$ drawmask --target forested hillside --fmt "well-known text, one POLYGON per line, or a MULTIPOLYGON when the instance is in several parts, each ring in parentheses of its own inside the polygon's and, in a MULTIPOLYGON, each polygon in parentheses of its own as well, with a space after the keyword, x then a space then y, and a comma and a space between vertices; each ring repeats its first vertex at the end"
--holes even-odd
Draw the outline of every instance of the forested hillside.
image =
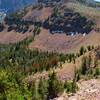
POLYGON ((38 5, 33 5, 33 0, 22 0, 18 1, 12 0, 8 2, 10 0, 1 0, 0 2, 1 8, 10 8, 9 11, 13 11, 25 5, 31 4, 23 9, 22 9, 9 14, 4 19, 0 24, 0 100, 99 100, 100 96, 100 12, 97 8, 92 0, 63 0, 63 2, 60 0, 39 0, 38 5))

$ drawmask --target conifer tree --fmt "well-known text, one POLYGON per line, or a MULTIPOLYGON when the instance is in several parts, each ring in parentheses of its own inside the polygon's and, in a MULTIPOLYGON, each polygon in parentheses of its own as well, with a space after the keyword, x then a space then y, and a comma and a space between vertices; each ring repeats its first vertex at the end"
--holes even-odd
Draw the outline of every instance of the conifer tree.
POLYGON ((41 78, 39 82, 38 90, 40 97, 41 100, 45 100, 47 96, 47 83, 45 79, 41 78))
POLYGON ((76 91, 76 85, 77 77, 77 73, 76 66, 74 72, 74 77, 72 83, 72 92, 75 93, 76 91))
POLYGON ((85 75, 87 71, 87 57, 83 57, 82 62, 81 68, 82 66, 81 72, 84 76, 85 75))
POLYGON ((84 47, 82 46, 80 49, 80 55, 83 55, 85 52, 86 51, 84 47))
POLYGON ((32 100, 40 100, 40 99, 37 88, 38 88, 37 83, 35 82, 33 82, 31 87, 32 95, 32 100))
POLYGON ((48 91, 47 100, 53 99, 54 98, 58 96, 58 94, 63 92, 63 83, 62 85, 61 81, 58 80, 56 76, 56 73, 54 71, 53 73, 49 75, 48 86, 48 91))

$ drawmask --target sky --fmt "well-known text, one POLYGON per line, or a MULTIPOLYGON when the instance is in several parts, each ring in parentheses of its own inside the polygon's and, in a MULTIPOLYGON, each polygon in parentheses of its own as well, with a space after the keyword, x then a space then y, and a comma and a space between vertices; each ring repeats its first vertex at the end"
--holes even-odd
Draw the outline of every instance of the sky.
POLYGON ((94 0, 99 2, 100 2, 100 0, 94 0))

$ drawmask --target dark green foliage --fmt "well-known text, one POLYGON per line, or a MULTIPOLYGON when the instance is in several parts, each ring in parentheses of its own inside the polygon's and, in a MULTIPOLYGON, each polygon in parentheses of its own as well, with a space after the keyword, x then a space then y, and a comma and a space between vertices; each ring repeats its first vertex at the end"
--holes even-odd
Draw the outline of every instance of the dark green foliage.
POLYGON ((8 78, 7 73, 6 73, 2 71, 0 73, 0 99, 3 100, 3 99, 7 100, 6 93, 7 89, 9 88, 8 83, 8 78))
POLYGON ((33 34, 34 36, 39 34, 41 30, 40 29, 38 26, 36 26, 33 32, 33 34))
POLYGON ((57 6, 56 6, 53 11, 53 16, 55 17, 59 16, 59 11, 57 6))
POLYGON ((40 100, 39 94, 38 91, 38 87, 36 82, 33 82, 31 86, 32 98, 32 100, 40 100))
POLYGON ((84 56, 82 59, 81 70, 81 74, 85 75, 88 74, 92 73, 93 66, 95 69, 96 66, 97 68, 97 62, 98 62, 95 57, 94 60, 93 59, 90 53, 88 57, 84 56), (93 60, 94 62, 94 66, 93 64, 93 60))
POLYGON ((87 67, 89 70, 92 66, 92 64, 93 60, 91 54, 89 54, 89 56, 85 59, 87 60, 86 65, 87 63, 87 67))
POLYGON ((90 51, 94 49, 94 48, 93 44, 92 46, 88 45, 90 46, 87 46, 88 51, 90 51))
POLYGON ((21 82, 21 84, 18 84, 14 76, 15 76, 13 72, 13 75, 12 72, 9 70, 10 71, 2 70, 0 72, 0 85, 2 85, 2 87, 0 89, 1 89, 0 92, 0 100, 15 100, 16 99, 17 100, 22 99, 20 100, 24 100, 24 95, 26 95, 26 91, 27 91, 25 87, 24 88, 24 83, 21 82))
POLYGON ((82 62, 81 69, 82 67, 81 72, 84 76, 86 74, 88 69, 87 62, 87 57, 83 57, 82 62))
POLYGON ((82 46, 80 49, 80 55, 83 55, 86 51, 86 49, 82 46))
POLYGON ((58 94, 63 92, 64 90, 62 82, 60 81, 56 78, 56 74, 50 74, 50 78, 49 76, 48 80, 41 78, 40 81, 33 80, 31 81, 32 80, 29 81, 25 80, 25 75, 24 77, 21 73, 21 76, 20 74, 16 72, 12 72, 12 69, 11 71, 9 70, 5 71, 7 70, 0 70, 0 100, 46 100, 47 98, 47 96, 51 98, 52 96, 52 98, 56 96, 58 96, 58 94), (49 91, 52 90, 54 91, 49 91))
POLYGON ((80 72, 77 72, 77 80, 75 81, 79 81, 81 79, 81 75, 80 72))
POLYGON ((91 53, 88 56, 85 56, 82 58, 82 64, 81 64, 81 68, 78 70, 78 72, 77 72, 77 81, 81 78, 81 76, 85 78, 93 78, 93 77, 98 77, 100 75, 100 68, 98 67, 98 59, 96 57, 92 58, 91 53), (84 77, 85 76, 85 77, 84 77))
POLYGON ((33 70, 33 72, 40 71, 45 69, 47 70, 56 66, 57 66, 57 64, 60 59, 58 54, 54 53, 42 52, 38 52, 38 50, 34 50, 32 51, 28 49, 28 44, 34 39, 33 38, 27 39, 21 42, 22 43, 17 43, 13 45, 0 45, 0 67, 4 67, 3 68, 7 67, 11 67, 16 66, 14 67, 16 71, 19 69, 19 71, 24 71, 24 73, 30 72, 30 74, 33 70))
POLYGON ((39 50, 35 50, 31 51, 28 47, 28 44, 33 41, 34 38, 32 37, 27 39, 26 39, 21 42, 14 44, 4 45, 0 45, 0 67, 6 68, 7 67, 13 67, 13 69, 19 72, 21 71, 22 72, 25 74, 32 74, 32 72, 42 71, 45 70, 49 70, 51 68, 56 68, 58 66, 58 62, 62 62, 65 63, 65 61, 72 62, 76 63, 75 62, 75 58, 76 60, 75 54, 65 54, 67 55, 54 53, 42 52, 37 51, 39 50))
POLYGON ((66 90, 66 92, 71 93, 72 91, 72 82, 65 81, 64 87, 66 90))
POLYGON ((58 94, 63 92, 63 83, 62 85, 61 81, 58 80, 54 71, 53 73, 49 75, 48 86, 48 93, 47 100, 53 99, 54 98, 58 96, 58 94))
POLYGON ((91 46, 89 46, 91 45, 87 46, 88 51, 92 50, 91 49, 91 46))
POLYGON ((74 77, 72 83, 72 92, 75 93, 76 91, 76 87, 77 75, 77 71, 75 67, 74 73, 74 77))
POLYGON ((64 63, 65 63, 65 59, 67 59, 67 56, 63 55, 65 54, 60 54, 60 60, 64 63))
POLYGON ((46 100, 47 96, 47 81, 45 79, 41 78, 39 82, 38 90, 41 100, 46 100))
POLYGON ((95 76, 96 76, 100 75, 100 68, 96 67, 98 68, 95 68, 95 76))
POLYGON ((88 73, 87 71, 88 76, 93 76, 94 74, 94 69, 93 68, 89 68, 88 73))
MULTIPOLYGON (((38 71, 48 70, 57 66, 58 62, 62 61, 57 53, 39 52, 38 50, 34 50, 32 51, 28 49, 28 47, 29 43, 34 39, 33 37, 29 39, 25 39, 24 41, 17 43, 13 45, 14 44, 4 45, 0 45, 0 66, 1 70, 7 71, 7 75, 9 75, 6 79, 7 82, 8 80, 10 85, 13 89, 14 90, 10 90, 8 87, 10 86, 7 84, 2 83, 4 79, 0 81, 0 84, 2 88, 0 88, 0 91, 2 91, 2 93, 0 97, 0 99, 2 95, 2 98, 7 98, 7 99, 12 97, 14 99, 19 100, 21 97, 21 100, 27 99, 29 98, 35 100, 42 100, 47 97, 47 92, 49 95, 50 91, 47 88, 48 85, 46 84, 50 84, 50 80, 52 80, 51 84, 53 84, 55 94, 54 94, 55 96, 58 95, 59 92, 61 92, 63 87, 61 82, 57 80, 56 76, 52 77, 50 75, 50 79, 49 81, 44 83, 45 80, 43 79, 41 79, 39 84, 34 84, 34 82, 28 85, 27 82, 23 83, 22 80, 28 75, 34 73, 38 71), (4 91, 9 91, 9 95, 10 95, 8 98, 8 92, 6 95, 4 91), (16 95, 13 94, 15 93, 16 95)), ((0 77, 1 79, 1 75, 0 77)), ((49 86, 50 88, 50 85, 49 86)))
POLYGON ((74 93, 77 89, 76 81, 74 84, 74 81, 65 81, 64 86, 65 89, 67 93, 74 93))

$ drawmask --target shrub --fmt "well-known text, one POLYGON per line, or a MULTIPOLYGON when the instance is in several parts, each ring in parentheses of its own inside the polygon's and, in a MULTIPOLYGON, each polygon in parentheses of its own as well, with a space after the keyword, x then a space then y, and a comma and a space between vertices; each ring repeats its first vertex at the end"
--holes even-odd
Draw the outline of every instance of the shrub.
POLYGON ((65 81, 64 88, 65 88, 67 93, 71 93, 72 91, 72 82, 68 81, 65 81))

